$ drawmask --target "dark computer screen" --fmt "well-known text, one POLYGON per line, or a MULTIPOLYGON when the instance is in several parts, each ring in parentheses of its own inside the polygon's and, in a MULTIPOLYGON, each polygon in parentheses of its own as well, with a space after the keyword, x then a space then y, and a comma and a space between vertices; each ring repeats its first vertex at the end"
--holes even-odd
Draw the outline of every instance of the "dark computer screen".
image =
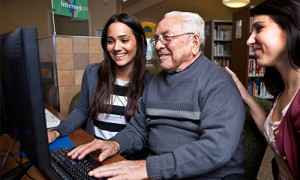
POLYGON ((38 169, 42 169, 50 167, 50 154, 48 145, 46 124, 45 119, 40 67, 37 33, 37 28, 23 27, 11 32, 7 33, 1 35, 1 58, 0 62, 1 68, 1 73, 0 77, 1 81, 0 85, 1 109, 1 126, 6 126, 11 128, 19 136, 21 149, 29 159, 38 169))

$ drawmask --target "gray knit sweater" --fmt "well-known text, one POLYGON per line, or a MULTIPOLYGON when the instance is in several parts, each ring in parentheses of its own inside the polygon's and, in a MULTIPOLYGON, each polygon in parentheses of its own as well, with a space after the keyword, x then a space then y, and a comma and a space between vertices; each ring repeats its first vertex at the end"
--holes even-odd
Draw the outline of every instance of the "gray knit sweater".
POLYGON ((176 74, 172 75, 163 72, 153 77, 145 90, 137 110, 130 123, 127 127, 110 140, 116 140, 120 145, 120 153, 130 153, 149 147, 152 155, 146 158, 147 172, 150 179, 185 179, 189 178, 198 179, 218 179, 232 173, 243 173, 243 169, 241 165, 243 160, 242 131, 245 118, 245 107, 238 90, 230 75, 222 68, 209 61, 203 54, 194 63, 184 70, 176 74))

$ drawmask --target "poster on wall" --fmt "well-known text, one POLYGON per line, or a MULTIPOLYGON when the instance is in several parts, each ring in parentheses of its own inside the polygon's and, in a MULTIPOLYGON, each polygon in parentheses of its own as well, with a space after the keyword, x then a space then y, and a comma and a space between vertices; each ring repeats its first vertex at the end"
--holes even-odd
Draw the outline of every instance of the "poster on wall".
POLYGON ((236 39, 238 39, 242 37, 242 20, 238 20, 237 22, 236 20, 236 39))
POLYGON ((87 0, 53 0, 53 9, 55 9, 54 14, 60 15, 67 16, 74 18, 76 18, 88 20, 88 5, 87 0))

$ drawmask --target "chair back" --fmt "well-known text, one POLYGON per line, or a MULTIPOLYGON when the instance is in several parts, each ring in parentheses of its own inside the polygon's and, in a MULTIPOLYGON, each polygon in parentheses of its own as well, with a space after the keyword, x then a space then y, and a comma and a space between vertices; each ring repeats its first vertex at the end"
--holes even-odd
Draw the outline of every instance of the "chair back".
MULTIPOLYGON (((265 139, 258 129, 251 115, 248 107, 246 107, 246 119, 244 125, 244 159, 243 166, 245 170, 245 176, 249 178, 250 179, 256 179, 262 160, 264 156, 267 145, 265 139)), ((272 102, 268 100, 257 97, 253 97, 261 106, 266 112, 269 112, 272 106, 272 102)))
POLYGON ((69 108, 68 114, 69 114, 77 107, 79 100, 80 95, 80 91, 74 95, 70 103, 69 108))

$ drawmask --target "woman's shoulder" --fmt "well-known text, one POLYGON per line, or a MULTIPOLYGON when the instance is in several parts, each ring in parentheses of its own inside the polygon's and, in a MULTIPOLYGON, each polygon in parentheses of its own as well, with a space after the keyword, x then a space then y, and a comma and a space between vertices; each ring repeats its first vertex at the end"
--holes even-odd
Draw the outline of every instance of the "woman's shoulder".
MULTIPOLYGON (((299 88, 294 96, 294 98, 290 106, 289 111, 293 112, 291 114, 291 118, 292 116, 295 121, 296 121, 297 118, 299 122, 300 118, 300 88, 299 88)), ((300 127, 300 122, 299 125, 300 127)))
POLYGON ((88 64, 85 68, 85 73, 88 74, 93 74, 97 73, 98 70, 101 64, 102 63, 91 63, 93 64, 88 64))
POLYGON ((98 70, 98 69, 101 64, 102 63, 91 63, 93 64, 88 64, 85 69, 86 70, 98 70))

